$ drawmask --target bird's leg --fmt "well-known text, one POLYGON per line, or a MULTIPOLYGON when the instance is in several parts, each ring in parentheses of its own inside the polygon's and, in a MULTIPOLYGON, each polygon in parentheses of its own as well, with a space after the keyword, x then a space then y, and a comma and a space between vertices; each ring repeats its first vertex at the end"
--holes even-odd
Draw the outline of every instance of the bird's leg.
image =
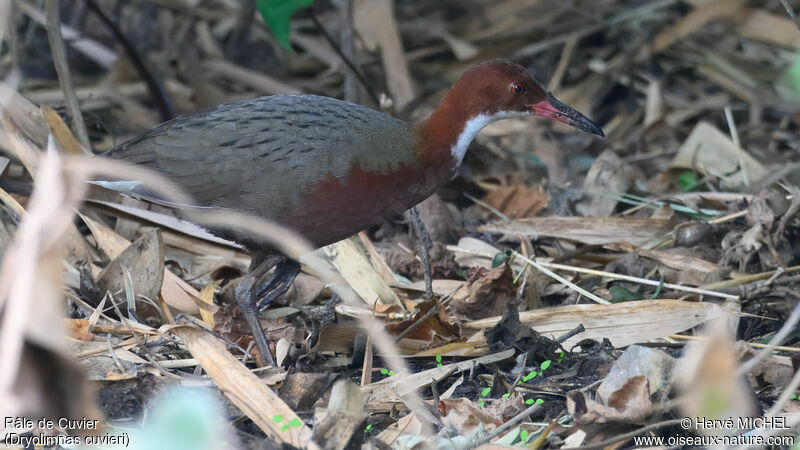
POLYGON ((258 281, 262 279, 271 269, 285 259, 283 256, 275 255, 254 254, 251 259, 251 263, 247 273, 240 282, 235 291, 235 296, 243 315, 251 330, 254 339, 261 355, 258 362, 262 366, 268 364, 275 366, 274 360, 272 356, 263 330, 258 319, 256 306, 258 298, 256 294, 258 293, 258 281))
POLYGON ((269 303, 287 291, 293 281, 300 271, 300 264, 291 259, 284 259, 275 267, 275 271, 268 281, 261 285, 256 296, 258 300, 257 311, 261 311, 267 307, 269 303))

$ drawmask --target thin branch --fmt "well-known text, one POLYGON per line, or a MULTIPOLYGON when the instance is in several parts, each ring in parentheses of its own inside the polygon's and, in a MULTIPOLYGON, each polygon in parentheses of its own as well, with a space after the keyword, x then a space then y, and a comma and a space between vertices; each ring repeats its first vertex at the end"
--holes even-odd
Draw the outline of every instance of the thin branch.
POLYGON ((496 437, 504 433, 508 430, 516 426, 528 417, 542 408, 542 403, 537 404, 535 403, 516 416, 510 419, 478 441, 474 444, 474 448, 480 447, 483 444, 489 442, 496 437))
POLYGON ((395 344, 401 340, 426 320, 434 315, 438 313, 440 305, 437 303, 430 308, 423 316, 413 323, 402 332, 395 338, 395 344))
POLYGON ((54 64, 66 103, 67 111, 70 117, 73 132, 81 144, 85 153, 90 154, 90 143, 73 84, 66 56, 66 50, 61 32, 60 7, 61 2, 57 0, 46 0, 45 7, 48 39, 54 64))
POLYGON ((175 110, 174 105, 163 83, 151 69, 145 60, 115 22, 109 18, 95 2, 94 0, 86 0, 86 3, 89 8, 111 32, 124 49, 139 75, 145 83, 159 111, 160 118, 164 121, 169 120, 175 116, 175 110))
POLYGON ((413 226, 419 240, 419 252, 425 281, 426 299, 429 301, 433 299, 432 280, 432 273, 430 259, 430 252, 432 244, 430 235, 425 225, 420 218, 417 207, 413 207, 410 211, 413 226))
POLYGON ((600 304, 610 304, 610 302, 601 298, 594 294, 578 286, 544 267, 543 264, 538 263, 526 257, 515 250, 513 254, 529 264, 536 269, 575 291, 589 299, 590 299, 600 304))
POLYGON ((376 105, 380 105, 381 103, 377 95, 372 89, 363 75, 356 67, 352 61, 344 54, 339 46, 313 12, 309 9, 308 13, 312 21, 326 40, 331 46, 349 69, 353 72, 371 99, 376 105))
POLYGON ((792 7, 789 4, 787 0, 780 0, 781 3, 784 7, 791 20, 795 23, 795 24, 800 30, 800 22, 792 7))

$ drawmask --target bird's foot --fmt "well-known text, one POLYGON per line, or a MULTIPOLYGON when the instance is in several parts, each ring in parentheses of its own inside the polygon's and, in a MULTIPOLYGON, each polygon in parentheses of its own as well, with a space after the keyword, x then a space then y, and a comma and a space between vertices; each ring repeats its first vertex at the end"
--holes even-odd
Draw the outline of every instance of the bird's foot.
POLYGON ((300 271, 300 265, 295 261, 290 259, 286 259, 278 263, 272 276, 258 288, 256 295, 258 300, 257 307, 258 312, 264 310, 269 304, 272 301, 287 291, 293 281, 300 271))
POLYGON ((259 287, 258 283, 270 269, 281 263, 286 258, 278 256, 268 256, 263 258, 254 258, 249 269, 247 274, 244 276, 235 290, 235 297, 245 320, 250 328, 255 342, 259 352, 258 364, 262 366, 269 365, 275 365, 267 340, 258 318, 258 310, 257 308, 259 287))

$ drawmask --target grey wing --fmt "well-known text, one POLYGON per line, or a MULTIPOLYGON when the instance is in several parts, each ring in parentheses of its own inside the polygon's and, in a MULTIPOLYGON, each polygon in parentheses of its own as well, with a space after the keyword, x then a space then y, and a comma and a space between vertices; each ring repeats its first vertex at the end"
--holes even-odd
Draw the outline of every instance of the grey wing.
POLYGON ((155 170, 165 176, 180 187, 200 205, 213 205, 216 199, 227 196, 241 189, 254 174, 255 152, 254 143, 258 141, 257 131, 252 122, 239 116, 245 111, 240 104, 218 106, 212 110, 180 117, 159 126, 110 151, 106 156, 119 159, 155 170))
MULTIPOLYGON (((355 162, 369 170, 369 155, 364 155, 363 148, 373 148, 377 140, 384 147, 410 148, 409 144, 385 135, 380 129, 394 130, 409 126, 369 108, 329 98, 309 95, 281 95, 222 105, 211 110, 190 114, 165 123, 109 152, 108 156, 151 168, 163 174, 189 194, 200 206, 219 206, 272 216, 291 210, 316 183, 330 177, 343 178, 355 162)), ((384 148, 386 153, 402 159, 401 151, 384 148)))

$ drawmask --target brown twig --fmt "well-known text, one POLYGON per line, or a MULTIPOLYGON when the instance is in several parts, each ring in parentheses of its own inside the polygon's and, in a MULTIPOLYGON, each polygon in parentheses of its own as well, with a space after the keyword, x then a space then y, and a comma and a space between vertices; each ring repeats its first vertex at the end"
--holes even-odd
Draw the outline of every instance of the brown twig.
POLYGON ((579 324, 578 326, 561 336, 557 337, 554 341, 561 344, 572 337, 581 333, 585 332, 585 328, 583 324, 579 324))
POLYGON ((48 39, 54 64, 66 103, 66 108, 71 120, 72 130, 86 153, 90 154, 90 143, 73 84, 66 55, 66 50, 61 32, 60 5, 60 0, 46 0, 45 7, 48 39))
POLYGON ((308 14, 314 24, 326 40, 340 57, 344 63, 353 73, 364 88, 371 99, 376 105, 380 105, 380 101, 377 95, 372 89, 363 75, 356 67, 352 61, 342 52, 342 50, 316 16, 313 11, 309 9, 308 14))
POLYGON ((422 323, 426 320, 431 317, 439 311, 439 304, 434 304, 430 310, 426 312, 423 316, 413 323, 397 336, 394 341, 396 343, 401 340, 422 323))
POLYGON ((473 444, 475 448, 479 447, 504 433, 510 429, 516 426, 532 414, 542 408, 542 403, 537 404, 535 403, 522 412, 511 419, 510 419, 478 441, 473 444))
POLYGON ((795 24, 798 28, 799 30, 800 28, 800 21, 799 21, 797 16, 790 4, 789 4, 787 0, 780 0, 781 3, 785 9, 790 18, 795 24))

